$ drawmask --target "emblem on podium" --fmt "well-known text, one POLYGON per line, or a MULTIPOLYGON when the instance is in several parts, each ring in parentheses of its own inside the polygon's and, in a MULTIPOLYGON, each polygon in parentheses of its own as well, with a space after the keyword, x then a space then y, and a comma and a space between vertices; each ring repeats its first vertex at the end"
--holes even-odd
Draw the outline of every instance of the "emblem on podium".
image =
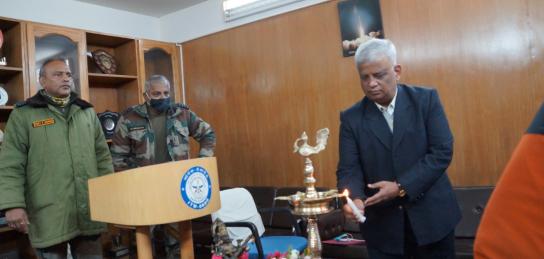
POLYGON ((211 197, 211 188, 212 186, 209 174, 204 167, 196 166, 189 169, 184 175, 180 184, 181 194, 183 201, 190 207, 194 209, 202 209, 206 207, 210 201, 211 197))

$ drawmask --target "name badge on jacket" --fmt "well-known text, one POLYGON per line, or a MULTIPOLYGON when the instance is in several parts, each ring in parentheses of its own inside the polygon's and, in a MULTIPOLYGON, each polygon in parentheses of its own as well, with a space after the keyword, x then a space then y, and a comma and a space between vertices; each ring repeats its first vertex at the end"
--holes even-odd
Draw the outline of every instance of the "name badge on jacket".
POLYGON ((47 119, 35 121, 32 124, 33 128, 35 128, 45 126, 51 125, 55 123, 55 122, 54 118, 47 118, 47 119))

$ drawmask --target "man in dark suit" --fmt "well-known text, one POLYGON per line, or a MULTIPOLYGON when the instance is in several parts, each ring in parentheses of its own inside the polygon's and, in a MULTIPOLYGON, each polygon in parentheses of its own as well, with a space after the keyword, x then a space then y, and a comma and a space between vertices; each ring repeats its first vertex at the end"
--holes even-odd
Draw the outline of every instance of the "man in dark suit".
MULTIPOLYGON (((451 161, 453 153, 453 137, 449 128, 448 122, 436 90, 400 84, 401 66, 396 63, 396 48, 390 40, 372 39, 362 44, 356 52, 355 59, 365 97, 351 107, 341 113, 340 138, 340 158, 337 170, 337 185, 339 190, 348 189, 357 207, 366 215, 367 219, 361 226, 362 233, 366 240, 370 258, 454 258, 454 228, 460 220, 461 216, 446 170, 451 161)), ((343 209, 346 216, 353 219, 354 215, 349 206, 345 205, 343 209)))

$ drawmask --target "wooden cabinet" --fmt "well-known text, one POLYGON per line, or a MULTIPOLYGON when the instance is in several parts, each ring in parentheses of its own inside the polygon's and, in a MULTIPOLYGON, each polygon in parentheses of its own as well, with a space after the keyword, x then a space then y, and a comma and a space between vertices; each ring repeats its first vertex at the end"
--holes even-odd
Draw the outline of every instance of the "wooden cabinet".
POLYGON ((29 83, 30 96, 34 95, 41 87, 39 84, 39 70, 44 61, 51 58, 62 58, 66 59, 71 70, 74 79, 75 89, 83 99, 89 99, 87 75, 86 48, 85 31, 57 26, 34 23, 28 23, 27 28, 28 57, 29 83))
POLYGON ((5 106, 0 106, 0 129, 4 130, 4 126, 15 103, 22 101, 28 96, 28 91, 26 87, 27 83, 26 52, 25 31, 26 23, 10 19, 0 18, 0 29, 3 33, 4 41, 2 46, 0 49, 0 58, 5 58, 7 63, 6 65, 0 65, 0 85, 5 89, 8 94, 8 102, 5 106))
POLYGON ((4 34, 4 45, 0 51, 0 57, 5 56, 8 62, 7 66, 0 66, 0 83, 8 91, 10 99, 7 106, 0 106, 0 129, 2 129, 15 103, 23 100, 35 94, 41 87, 39 83, 39 70, 44 61, 50 58, 66 58, 74 77, 75 90, 84 99, 88 100, 94 105, 97 112, 110 111, 121 112, 131 106, 143 102, 144 82, 150 75, 159 74, 166 76, 171 82, 172 100, 178 102, 182 101, 182 90, 180 51, 176 44, 164 42, 109 35, 95 32, 90 32, 58 26, 0 18, 0 28, 4 34), (105 51, 115 58, 117 68, 114 74, 107 74, 102 72, 91 58, 92 52, 99 50, 105 51))
MULTIPOLYGON (((41 87, 39 83, 39 70, 44 61, 51 58, 65 58, 74 76, 75 90, 83 98, 92 103, 97 112, 111 111, 120 112, 131 106, 143 102, 144 81, 151 75, 160 74, 165 76, 171 81, 172 99, 178 102, 182 99, 181 87, 180 52, 176 44, 147 40, 142 40, 45 24, 0 18, 0 27, 4 36, 4 43, 0 51, 0 57, 7 57, 7 66, 0 66, 0 82, 10 95, 8 105, 0 106, 0 129, 4 130, 6 123, 15 103, 26 99, 37 93, 41 87), (103 73, 97 66, 92 58, 92 52, 102 50, 113 56, 116 64, 116 71, 112 74, 103 73)), ((19 253, 32 258, 32 252, 26 238, 20 238, 17 233, 4 226, 0 231, 0 240, 6 240, 6 247, 18 247, 19 253)), ((109 245, 111 236, 120 233, 117 228, 110 226, 109 233, 103 236, 104 246, 106 250, 109 245)))
POLYGON ((180 102, 182 101, 182 90, 180 66, 180 51, 176 44, 149 40, 139 40, 140 73, 140 83, 143 87, 145 82, 151 75, 160 74, 168 78, 171 84, 172 97, 173 101, 180 102))
POLYGON ((56 26, 33 23, 29 23, 27 30, 29 74, 30 81, 29 86, 30 95, 34 94, 41 88, 38 83, 39 69, 46 59, 60 57, 66 59, 74 76, 75 90, 80 96, 93 104, 97 112, 109 111, 121 112, 128 107, 139 103, 140 90, 138 78, 139 73, 137 40, 130 38, 115 36, 56 26), (117 67, 115 73, 111 74, 102 73, 92 58, 92 52, 102 50, 113 56, 117 67))
POLYGON ((141 96, 141 90, 138 83, 138 58, 137 41, 134 39, 88 32, 86 36, 88 58, 87 59, 88 75, 89 97, 89 101, 94 105, 97 112, 102 112, 108 110, 117 112, 121 112, 130 106, 138 104, 141 96), (117 68, 114 74, 106 74, 101 71, 90 56, 96 50, 102 50, 107 52, 114 58, 117 68))

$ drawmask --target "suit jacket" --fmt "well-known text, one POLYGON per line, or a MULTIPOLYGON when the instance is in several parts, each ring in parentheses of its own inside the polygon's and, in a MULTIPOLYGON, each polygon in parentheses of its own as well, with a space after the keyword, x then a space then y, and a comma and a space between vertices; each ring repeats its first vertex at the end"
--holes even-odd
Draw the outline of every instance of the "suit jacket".
POLYGON ((367 220, 361 227, 362 234, 366 239, 368 245, 383 251, 402 254, 404 246, 404 223, 410 223, 419 245, 429 244, 440 240, 452 231, 460 220, 461 214, 446 172, 453 156, 453 137, 436 90, 399 84, 394 113, 394 128, 392 134, 384 117, 375 104, 366 97, 341 113, 340 138, 340 158, 337 170, 337 184, 340 191, 348 187, 353 198, 364 198, 372 196, 378 191, 365 187, 370 183, 374 183, 382 180, 399 182, 408 194, 402 198, 398 198, 365 208, 367 220), (406 211, 409 222, 405 222, 404 212, 406 211))

